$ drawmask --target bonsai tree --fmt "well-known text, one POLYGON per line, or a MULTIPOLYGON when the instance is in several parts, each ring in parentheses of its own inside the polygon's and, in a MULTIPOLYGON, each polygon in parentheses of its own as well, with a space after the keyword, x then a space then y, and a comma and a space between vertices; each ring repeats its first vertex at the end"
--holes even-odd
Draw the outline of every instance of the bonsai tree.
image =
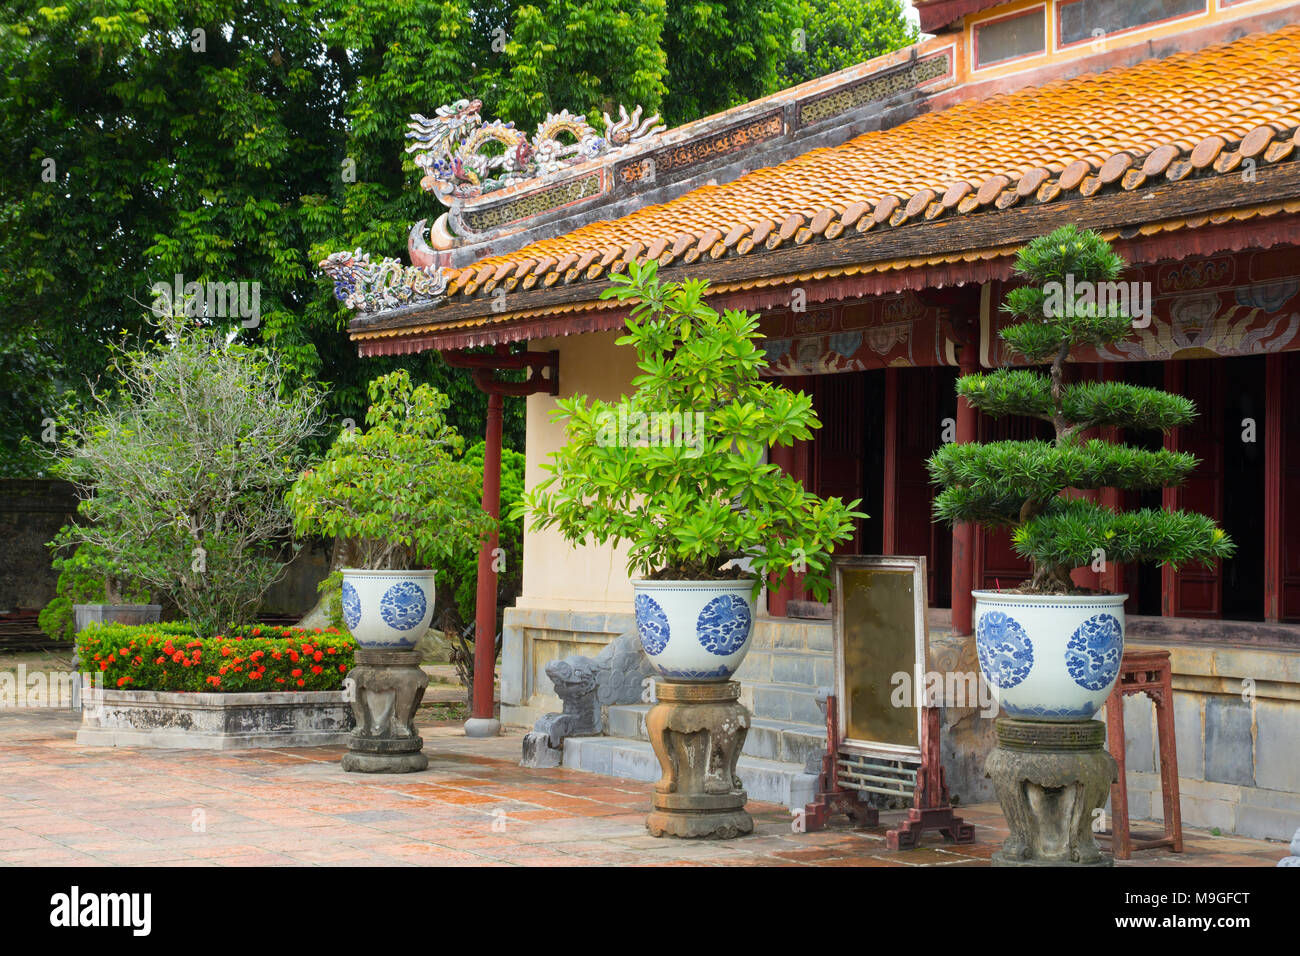
POLYGON ((1199 513, 1145 509, 1120 514, 1091 500, 1063 497, 1066 489, 1153 489, 1180 485, 1199 463, 1191 453, 1137 448, 1083 436, 1096 425, 1166 432, 1193 420, 1196 412, 1191 400, 1155 389, 1114 382, 1065 382, 1065 363, 1076 345, 1102 346, 1126 338, 1133 319, 1118 304, 1097 305, 1115 297, 1096 294, 1103 283, 1114 283, 1126 264, 1099 235, 1070 225, 1028 243, 1018 254, 1014 272, 1028 283, 1010 292, 1002 308, 1020 321, 1000 332, 1005 344, 1032 364, 1050 363, 1048 372, 1007 368, 960 377, 955 388, 974 407, 992 416, 1025 415, 1052 423, 1054 439, 944 445, 927 463, 934 483, 940 487, 933 506, 938 519, 1011 528, 1015 550, 1032 562, 1032 577, 1019 589, 1029 593, 1054 594, 1083 593, 1070 579, 1072 569, 1088 565, 1099 556, 1110 562, 1155 562, 1176 567, 1195 560, 1207 565, 1232 555, 1235 546, 1213 520, 1199 513))
POLYGON ((611 403, 580 395, 560 400, 552 418, 565 423, 567 442, 545 468, 551 475, 526 493, 514 513, 531 515, 533 529, 555 526, 568 541, 624 542, 629 545, 629 570, 654 580, 719 580, 756 574, 755 594, 766 579, 776 588, 791 571, 805 574, 804 583, 823 601, 829 595, 829 555, 835 545, 851 538, 858 501, 819 498, 764 457, 769 448, 809 439, 820 425, 808 396, 759 379, 766 364, 756 317, 734 309, 719 313, 703 302, 709 288, 704 281, 659 282, 654 262, 629 265, 628 275, 613 275, 604 296, 634 303, 620 344, 635 347, 642 373, 633 380, 636 392, 611 403), (735 565, 744 558, 750 570, 735 565))
POLYGON ((493 528, 493 519, 480 507, 478 496, 482 472, 461 458, 464 441, 444 417, 448 397, 428 384, 413 386, 408 372, 402 370, 376 378, 367 385, 371 402, 365 417, 366 429, 343 428, 321 462, 303 472, 288 492, 287 501, 296 533, 335 537, 348 550, 348 566, 364 570, 404 570, 435 567, 468 550, 477 550, 481 540, 493 528))
POLYGON ((58 541, 66 546, 89 545, 111 603, 116 579, 129 579, 169 597, 202 634, 252 620, 263 594, 284 573, 289 522, 282 495, 300 467, 302 444, 318 430, 321 393, 311 387, 286 393, 279 362, 271 352, 230 342, 220 329, 192 327, 177 319, 164 324, 168 342, 144 351, 114 350, 113 391, 92 390, 92 407, 84 414, 63 414, 61 455, 52 470, 78 485, 80 521, 63 529, 58 541))

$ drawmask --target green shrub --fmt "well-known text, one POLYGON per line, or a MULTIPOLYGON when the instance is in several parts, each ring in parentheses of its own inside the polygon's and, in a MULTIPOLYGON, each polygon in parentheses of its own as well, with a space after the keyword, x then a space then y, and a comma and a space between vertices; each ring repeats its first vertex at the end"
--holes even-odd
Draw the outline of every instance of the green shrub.
POLYGON ((756 315, 729 309, 720 314, 704 302, 710 287, 702 280, 660 283, 655 261, 629 264, 627 275, 611 275, 612 286, 601 295, 632 305, 626 333, 617 343, 635 348, 641 373, 633 379, 634 393, 613 403, 579 395, 557 400, 553 420, 565 423, 566 443, 543 468, 550 475, 527 491, 510 516, 530 515, 532 529, 554 528, 570 543, 627 543, 629 570, 657 580, 716 580, 741 576, 730 563, 747 560, 754 576, 755 595, 765 581, 775 589, 791 574, 804 574, 803 585, 824 601, 830 592, 830 553, 852 537, 859 502, 819 497, 765 458, 771 448, 809 440, 820 424, 809 396, 760 377, 767 364, 756 315))
POLYGON ((428 384, 414 385, 407 371, 401 370, 372 379, 367 388, 371 403, 366 414, 366 429, 343 429, 322 460, 300 474, 285 498, 297 533, 347 539, 351 549, 349 568, 399 570, 432 567, 461 553, 476 554, 481 540, 495 524, 480 506, 479 486, 474 485, 474 470, 462 460, 463 440, 445 419, 449 398, 428 384))
MULTIPOLYGON (((108 603, 148 603, 151 595, 147 586, 132 580, 114 580, 120 593, 110 594, 109 578, 106 569, 109 565, 108 559, 91 544, 81 544, 65 556, 55 555, 51 565, 58 574, 55 597, 38 615, 38 626, 53 641, 73 641, 76 635, 73 604, 108 603)), ((51 545, 61 547, 63 532, 51 545)))
POLYGON ((338 690, 353 664, 357 645, 354 639, 331 628, 308 630, 261 625, 242 625, 210 638, 197 637, 192 626, 179 622, 131 626, 115 624, 89 626, 76 637, 80 669, 106 688, 192 692, 317 691, 338 690))

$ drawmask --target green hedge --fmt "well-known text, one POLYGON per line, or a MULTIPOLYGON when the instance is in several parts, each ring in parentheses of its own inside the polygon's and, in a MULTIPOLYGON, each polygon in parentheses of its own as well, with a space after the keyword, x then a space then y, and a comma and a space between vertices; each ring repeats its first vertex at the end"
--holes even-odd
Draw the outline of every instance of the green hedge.
POLYGON ((212 638, 196 637, 190 625, 174 622, 132 626, 113 624, 89 627, 76 637, 80 669, 106 688, 193 692, 320 691, 340 689, 348 671, 353 667, 357 644, 352 637, 333 628, 309 630, 255 625, 237 627, 212 638))

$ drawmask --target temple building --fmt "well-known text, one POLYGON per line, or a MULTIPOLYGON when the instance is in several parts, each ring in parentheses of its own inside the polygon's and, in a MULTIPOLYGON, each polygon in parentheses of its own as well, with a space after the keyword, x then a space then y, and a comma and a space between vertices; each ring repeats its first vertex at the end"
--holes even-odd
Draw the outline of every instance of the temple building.
MULTIPOLYGON (((1163 437, 1166 447, 1193 452, 1202 464, 1181 489, 1100 499, 1116 505, 1189 508, 1214 517, 1239 545, 1235 556, 1210 568, 1108 567, 1075 572, 1078 584, 1128 593, 1129 645, 1171 650, 1183 822, 1249 836, 1287 838, 1300 826, 1300 138, 1300 4, 1290 0, 915 0, 926 39, 905 49, 672 130, 637 112, 612 119, 603 136, 570 114, 553 115, 533 137, 481 118, 472 99, 412 124, 412 151, 445 211, 411 231, 411 269, 379 270, 373 289, 341 283, 359 309, 349 334, 363 357, 436 349, 493 389, 491 367, 530 368, 529 382, 497 387, 494 402, 527 401, 527 483, 564 438, 549 416, 557 393, 613 399, 631 390, 635 354, 616 344, 627 308, 599 296, 630 261, 658 260, 661 277, 708 279, 714 305, 759 313, 771 375, 812 396, 823 424, 813 440, 773 458, 818 493, 864 501, 851 553, 925 555, 929 571, 932 669, 977 671, 971 627, 971 589, 1015 586, 1028 570, 1005 534, 933 523, 926 459, 944 442, 1030 437, 1048 426, 1027 418, 990 420, 955 399, 957 375, 1011 362, 998 337, 1016 249, 1067 222, 1099 231, 1131 265, 1124 277, 1143 307, 1131 338, 1111 348, 1075 350, 1073 376, 1157 385, 1195 400, 1198 420, 1163 437)), ((544 665, 574 653, 592 655, 635 626, 624 553, 606 546, 571 547, 554 531, 525 531, 522 597, 503 616, 501 720, 522 726, 559 707, 544 665)), ((824 607, 793 589, 767 594, 748 658, 738 674, 755 721, 739 771, 752 796, 800 806, 812 796, 811 762, 826 739, 817 690, 831 683, 831 630, 824 607)), ((564 764, 625 777, 658 778, 638 701, 607 707, 605 736, 566 740, 564 764)), ((964 803, 992 798, 982 769, 993 721, 956 707, 944 714, 944 757, 950 789, 964 803)), ((1133 817, 1160 816, 1160 780, 1150 702, 1126 698, 1128 782, 1133 817)), ((1159 443, 1159 432, 1125 440, 1159 443)))

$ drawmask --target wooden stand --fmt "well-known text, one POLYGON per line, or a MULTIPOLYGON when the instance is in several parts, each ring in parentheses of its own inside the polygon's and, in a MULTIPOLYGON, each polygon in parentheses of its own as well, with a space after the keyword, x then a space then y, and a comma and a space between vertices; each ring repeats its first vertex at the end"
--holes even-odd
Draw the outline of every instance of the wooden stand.
MULTIPOLYGON (((955 814, 950 803, 940 757, 940 721, 938 708, 923 707, 921 762, 916 774, 912 806, 900 827, 887 832, 887 845, 890 850, 915 849, 925 829, 937 830, 950 842, 961 844, 975 843, 974 827, 955 814)), ((805 807, 805 829, 810 832, 823 829, 832 813, 843 812, 859 827, 878 826, 878 810, 860 801, 858 790, 841 786, 839 779, 840 744, 835 696, 828 696, 827 701, 827 751, 823 761, 820 797, 805 807)))
POLYGON ((1132 851, 1168 847, 1175 853, 1183 852, 1183 845, 1173 708, 1173 698, 1170 655, 1168 651, 1134 651, 1123 653, 1119 678, 1106 704, 1109 751, 1118 764, 1117 782, 1111 787, 1112 831, 1110 836, 1114 858, 1121 860, 1131 859, 1132 851), (1156 717, 1160 764, 1164 830, 1163 836, 1151 839, 1134 839, 1130 832, 1125 764, 1125 737, 1123 713, 1123 696, 1144 692, 1153 702, 1156 717))

